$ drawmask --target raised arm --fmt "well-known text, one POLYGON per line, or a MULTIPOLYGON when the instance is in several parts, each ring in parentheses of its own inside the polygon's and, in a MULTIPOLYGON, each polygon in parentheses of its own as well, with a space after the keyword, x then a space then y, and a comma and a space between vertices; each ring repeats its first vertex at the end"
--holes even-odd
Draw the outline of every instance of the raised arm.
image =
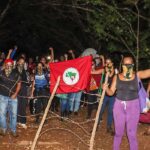
POLYGON ((31 90, 31 97, 35 96, 34 95, 35 85, 35 80, 33 80, 31 90))
POLYGON ((137 74, 140 79, 143 79, 150 78, 150 69, 146 69, 148 70, 138 71, 137 74))
POLYGON ((103 55, 100 55, 99 58, 100 58, 102 62, 102 66, 105 66, 105 59, 103 55))
POLYGON ((54 49, 51 47, 49 48, 50 52, 51 58, 50 62, 54 62, 54 49))
POLYGON ((106 89, 106 93, 110 96, 113 96, 115 94, 116 88, 117 76, 116 74, 113 78, 112 84, 111 85, 109 89, 108 85, 109 87, 108 83, 106 86, 105 83, 103 89, 106 89))
POLYGON ((10 53, 10 58, 13 59, 17 51, 18 47, 15 45, 13 50, 11 54, 10 53))
POLYGON ((103 67, 102 69, 98 69, 98 70, 91 71, 91 74, 102 74, 104 71, 103 67))
MULTIPOLYGON (((13 50, 14 49, 9 49, 9 51, 6 57, 6 59, 10 59, 10 56, 13 50)), ((5 66, 4 62, 1 68, 2 71, 4 68, 4 64, 5 66)))
POLYGON ((66 62, 68 59, 68 54, 65 53, 64 56, 66 62))
POLYGON ((9 49, 9 51, 7 55, 6 59, 9 59, 11 55, 11 54, 13 51, 13 49, 9 49))
POLYGON ((73 60, 74 58, 75 60, 75 55, 73 51, 74 50, 69 50, 68 53, 70 53, 73 60))

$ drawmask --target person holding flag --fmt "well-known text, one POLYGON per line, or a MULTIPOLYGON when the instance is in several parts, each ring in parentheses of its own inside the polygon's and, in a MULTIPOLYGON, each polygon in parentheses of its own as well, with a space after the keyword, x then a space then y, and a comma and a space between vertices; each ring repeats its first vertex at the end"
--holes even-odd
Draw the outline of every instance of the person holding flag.
POLYGON ((97 108, 97 104, 98 104, 97 100, 97 96, 92 94, 99 94, 97 93, 101 94, 101 83, 103 79, 103 75, 99 74, 94 74, 97 70, 101 70, 101 74, 103 72, 104 68, 104 58, 101 54, 100 56, 95 59, 95 57, 92 62, 91 78, 89 86, 87 90, 88 90, 88 93, 91 93, 87 95, 88 102, 87 109, 87 119, 90 119, 92 114, 93 109, 96 108, 97 108), (96 59, 99 58, 102 63, 101 62, 99 67, 96 67, 96 59))
POLYGON ((61 76, 60 84, 56 92, 56 93, 60 94, 69 93, 75 93, 83 90, 86 89, 89 83, 90 79, 91 65, 92 61, 92 57, 90 56, 86 56, 84 57, 75 59, 61 62, 53 63, 49 63, 51 73, 50 80, 51 81, 50 92, 52 92, 54 88, 54 86, 59 75, 60 76, 61 76))

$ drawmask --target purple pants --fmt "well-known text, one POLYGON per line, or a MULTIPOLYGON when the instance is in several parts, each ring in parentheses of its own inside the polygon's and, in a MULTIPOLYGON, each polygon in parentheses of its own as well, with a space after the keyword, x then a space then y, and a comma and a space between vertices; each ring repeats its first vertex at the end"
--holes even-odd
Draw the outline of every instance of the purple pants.
POLYGON ((116 99, 113 110, 114 119, 115 131, 114 141, 113 150, 119 150, 120 148, 121 141, 124 134, 125 127, 126 127, 127 133, 128 138, 130 146, 130 150, 138 150, 137 136, 136 134, 137 132, 137 128, 139 120, 140 112, 140 108, 139 99, 137 99, 130 101, 124 101, 118 100, 116 97, 116 99))

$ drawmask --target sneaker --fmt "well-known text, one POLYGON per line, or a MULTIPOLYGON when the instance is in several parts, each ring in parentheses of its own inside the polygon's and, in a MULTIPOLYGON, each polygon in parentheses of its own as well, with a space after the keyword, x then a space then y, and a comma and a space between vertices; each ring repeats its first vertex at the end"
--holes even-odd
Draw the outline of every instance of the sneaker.
POLYGON ((24 129, 27 129, 27 125, 25 124, 20 123, 18 124, 19 126, 20 127, 24 129))
POLYGON ((0 134, 1 136, 5 136, 6 135, 6 131, 2 129, 0 129, 0 134))
POLYGON ((11 131, 10 133, 13 137, 17 138, 15 137, 18 137, 18 134, 15 132, 11 131))

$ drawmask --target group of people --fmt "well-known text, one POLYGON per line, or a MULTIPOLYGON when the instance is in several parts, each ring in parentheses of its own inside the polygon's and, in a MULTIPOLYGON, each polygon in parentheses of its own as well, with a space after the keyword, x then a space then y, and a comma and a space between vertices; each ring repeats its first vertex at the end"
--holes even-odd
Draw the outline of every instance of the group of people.
MULTIPOLYGON (((0 102, 0 135, 5 136, 9 129, 12 136, 17 137, 18 135, 16 131, 17 125, 25 129, 27 128, 27 121, 26 114, 27 106, 29 106, 31 114, 35 114, 35 124, 39 124, 41 116, 45 109, 47 105, 50 94, 50 89, 49 91, 50 83, 50 72, 48 63, 50 62, 67 61, 69 58, 74 59, 75 57, 73 50, 69 50, 67 55, 66 53, 58 59, 54 59, 54 54, 52 46, 49 48, 50 54, 50 58, 49 62, 44 55, 37 60, 37 56, 35 62, 32 57, 26 58, 26 55, 23 53, 18 54, 17 60, 14 59, 18 52, 17 46, 15 46, 14 49, 10 49, 7 55, 3 52, 1 53, 0 58, 0 97, 1 95, 0 102), (7 127, 7 111, 9 115, 9 127, 7 127)), ((56 94, 54 99, 52 103, 51 110, 54 111, 58 111, 60 103, 60 112, 62 118, 69 115, 74 112, 75 115, 78 115, 78 111, 80 106, 80 101, 82 93, 81 91, 75 93, 61 94, 56 94)))
MULTIPOLYGON (((140 113, 140 106, 138 94, 138 79, 145 79, 150 78, 150 69, 145 70, 141 71, 135 72, 135 66, 134 59, 129 55, 122 58, 121 64, 122 68, 116 68, 114 64, 114 60, 109 56, 105 57, 101 55, 98 57, 93 57, 91 75, 91 79, 89 85, 86 90, 88 94, 86 95, 87 103, 87 119, 91 118, 93 109, 97 109, 98 103, 98 99, 97 94, 101 95, 102 90, 106 90, 106 92, 99 117, 99 126, 101 125, 102 117, 106 106, 108 105, 107 132, 114 136, 114 143, 113 150, 119 150, 125 127, 127 128, 127 134, 129 141, 130 146, 130 150, 137 150, 138 148, 137 140, 136 136, 140 113), (103 84, 104 82, 106 73, 110 74, 109 75, 107 84, 103 84), (114 131, 112 125, 114 121, 114 131)), ((41 114, 45 109, 47 105, 50 94, 49 89, 50 83, 49 79, 50 75, 50 71, 46 57, 42 57, 34 62, 32 58, 27 59, 25 54, 20 54, 17 60, 14 62, 14 57, 18 50, 17 46, 15 46, 14 49, 10 49, 6 57, 4 53, 1 53, 0 60, 0 65, 1 69, 0 74, 0 135, 5 136, 7 131, 7 124, 6 120, 8 111, 9 115, 9 129, 12 136, 17 137, 18 135, 16 131, 17 123, 20 127, 27 128, 26 121, 26 108, 29 103, 31 108, 31 113, 35 113, 35 123, 39 123, 41 114)), ((78 115, 80 107, 81 97, 83 95, 83 91, 79 91, 75 93, 56 94, 51 107, 51 111, 58 111, 58 106, 60 103, 60 110, 61 120, 63 120, 63 117, 69 117, 71 114, 78 115)), ((51 47, 49 48, 50 54, 50 58, 49 62, 67 61, 69 59, 75 59, 75 55, 73 50, 69 50, 67 54, 65 54, 58 59, 54 59, 54 55, 53 48, 51 47)), ((148 96, 150 91, 150 82, 149 82, 147 90, 148 96)), ((150 132, 150 129, 147 131, 150 132)))

